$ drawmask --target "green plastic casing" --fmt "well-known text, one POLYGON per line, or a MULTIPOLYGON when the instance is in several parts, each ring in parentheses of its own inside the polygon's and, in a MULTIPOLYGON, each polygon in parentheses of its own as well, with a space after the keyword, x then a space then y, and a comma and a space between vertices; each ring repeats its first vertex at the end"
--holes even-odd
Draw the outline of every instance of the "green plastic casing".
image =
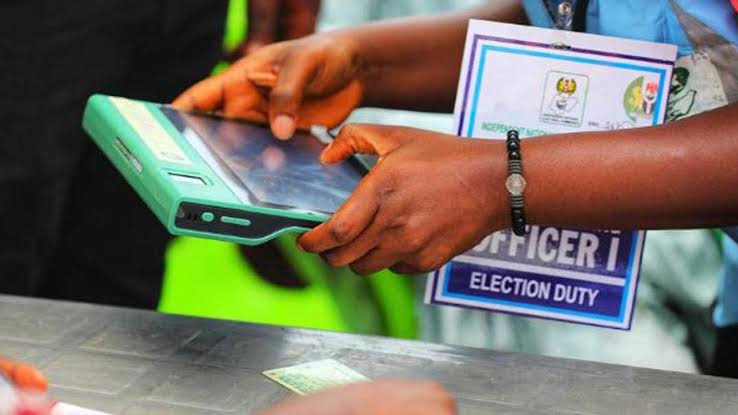
POLYGON ((234 194, 220 177, 161 112, 158 104, 142 102, 148 110, 191 161, 187 164, 175 163, 158 158, 118 109, 107 95, 93 95, 88 100, 82 121, 83 128, 168 230, 171 234, 228 241, 246 245, 259 245, 287 232, 304 232, 328 219, 327 215, 245 204, 234 194), (172 179, 172 175, 203 179, 204 184, 190 183, 172 179))

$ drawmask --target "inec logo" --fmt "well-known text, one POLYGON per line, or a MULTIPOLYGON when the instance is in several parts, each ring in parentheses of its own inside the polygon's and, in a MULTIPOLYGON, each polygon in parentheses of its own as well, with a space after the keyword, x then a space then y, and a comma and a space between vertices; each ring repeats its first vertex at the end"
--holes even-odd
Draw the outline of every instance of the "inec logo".
POLYGON ((541 105, 540 120, 546 123, 576 127, 581 126, 588 87, 589 78, 585 75, 575 74, 556 71, 549 71, 546 76, 544 92, 541 105))
POLYGON ((651 118, 655 110, 655 105, 657 100, 659 88, 659 82, 652 80, 647 80, 643 75, 632 81, 628 86, 625 92, 623 100, 623 104, 626 115, 634 122, 638 118, 651 118))

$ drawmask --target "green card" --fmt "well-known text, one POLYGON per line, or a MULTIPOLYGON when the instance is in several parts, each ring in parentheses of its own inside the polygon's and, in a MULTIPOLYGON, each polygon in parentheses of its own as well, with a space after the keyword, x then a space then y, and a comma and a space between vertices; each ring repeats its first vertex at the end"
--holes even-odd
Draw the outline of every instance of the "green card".
POLYGON ((294 366, 264 371, 263 374, 278 383, 300 395, 307 395, 316 392, 320 390, 352 383, 367 381, 370 379, 361 374, 332 359, 327 359, 294 366))

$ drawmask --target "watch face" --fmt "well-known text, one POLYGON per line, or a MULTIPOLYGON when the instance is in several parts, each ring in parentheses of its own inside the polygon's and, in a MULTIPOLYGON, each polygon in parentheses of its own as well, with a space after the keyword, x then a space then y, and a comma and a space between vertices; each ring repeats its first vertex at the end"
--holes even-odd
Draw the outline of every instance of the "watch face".
POLYGON ((510 194, 517 196, 522 195, 527 183, 522 175, 516 173, 508 176, 505 183, 506 188, 510 194))

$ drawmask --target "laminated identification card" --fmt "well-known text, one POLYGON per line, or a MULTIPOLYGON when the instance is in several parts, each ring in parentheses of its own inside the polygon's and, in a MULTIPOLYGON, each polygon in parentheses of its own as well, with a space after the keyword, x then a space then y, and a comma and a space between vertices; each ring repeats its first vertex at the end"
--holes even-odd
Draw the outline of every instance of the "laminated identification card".
MULTIPOLYGON (((515 129, 524 137, 583 131, 598 131, 651 126, 663 123, 676 51, 676 46, 578 33, 472 20, 469 25, 455 107, 455 134, 469 138, 504 139, 508 130, 515 129)), ((579 230, 530 225, 526 237, 519 237, 508 231, 500 231, 488 236, 475 247, 429 275, 426 291, 426 303, 482 309, 622 329, 630 329, 645 235, 644 231, 600 230, 579 230)))
POLYGON ((287 388, 300 395, 307 395, 328 388, 340 386, 352 383, 368 381, 368 378, 344 365, 332 359, 327 359, 284 368, 273 369, 262 372, 264 375, 287 388))

